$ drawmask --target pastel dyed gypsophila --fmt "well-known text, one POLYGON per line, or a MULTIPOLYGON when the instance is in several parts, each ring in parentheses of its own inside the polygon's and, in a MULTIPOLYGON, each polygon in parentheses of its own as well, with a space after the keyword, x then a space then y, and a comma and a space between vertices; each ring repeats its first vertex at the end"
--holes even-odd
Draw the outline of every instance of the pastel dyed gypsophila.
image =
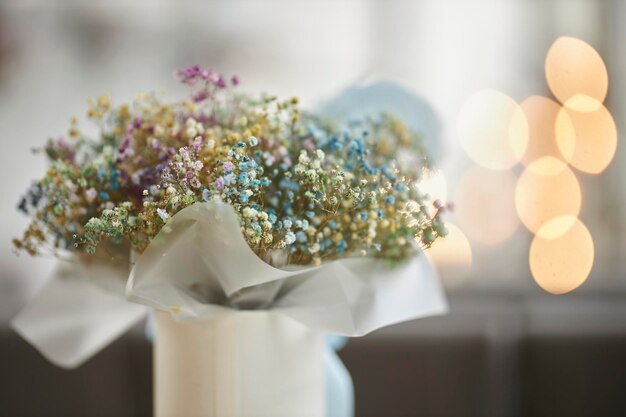
POLYGON ((415 253, 414 239, 426 247, 446 232, 440 216, 444 208, 439 201, 434 204, 419 189, 419 179, 428 168, 419 137, 390 115, 382 115, 351 123, 341 130, 333 122, 299 111, 297 99, 282 101, 266 96, 256 98, 236 93, 232 88, 240 82, 233 76, 229 85, 221 74, 194 66, 177 71, 178 78, 191 88, 190 98, 179 102, 163 102, 154 95, 141 95, 132 106, 112 107, 106 95, 92 103, 87 114, 99 127, 101 134, 96 140, 86 139, 79 130, 76 120, 72 121, 67 139, 50 140, 45 149, 51 164, 45 177, 34 183, 20 204, 20 209, 34 218, 22 239, 13 240, 16 246, 34 255, 49 247, 57 254, 62 250, 93 253, 101 243, 129 244, 141 253, 172 216, 191 204, 219 199, 231 205, 239 216, 243 235, 257 255, 271 264, 280 259, 287 263, 311 264, 356 254, 401 260, 415 253), (401 166, 393 157, 400 151, 410 155, 409 163, 401 166))

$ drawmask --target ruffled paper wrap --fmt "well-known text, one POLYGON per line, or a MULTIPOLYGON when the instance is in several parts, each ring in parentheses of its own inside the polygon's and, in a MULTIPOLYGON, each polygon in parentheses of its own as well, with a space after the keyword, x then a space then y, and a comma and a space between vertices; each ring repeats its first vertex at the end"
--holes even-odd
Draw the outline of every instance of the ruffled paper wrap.
POLYGON ((131 273, 127 288, 127 299, 163 311, 170 311, 176 320, 183 322, 208 320, 232 312, 233 308, 248 309, 269 309, 295 320, 312 329, 348 336, 361 336, 376 329, 399 322, 445 312, 446 302, 434 269, 422 254, 395 268, 390 268, 385 261, 366 257, 357 257, 330 262, 319 267, 306 267, 279 269, 269 265, 256 256, 243 238, 238 219, 232 207, 223 202, 196 203, 182 210, 173 217, 137 261, 131 273))
POLYGON ((147 316, 148 308, 125 300, 124 293, 129 271, 128 263, 115 266, 98 260, 90 263, 74 262, 61 262, 38 293, 19 313, 11 322, 12 328, 39 351, 44 357, 57 366, 68 369, 76 368, 82 364, 147 316))

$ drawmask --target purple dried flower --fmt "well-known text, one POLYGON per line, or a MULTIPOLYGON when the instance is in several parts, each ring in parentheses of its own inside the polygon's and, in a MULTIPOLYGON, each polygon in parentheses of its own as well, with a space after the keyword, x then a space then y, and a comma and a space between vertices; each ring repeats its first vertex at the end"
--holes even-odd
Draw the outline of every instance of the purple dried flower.
POLYGON ((178 77, 182 83, 189 85, 194 85, 197 80, 198 76, 200 76, 202 71, 198 65, 194 65, 185 68, 179 69, 176 73, 177 79, 178 77))
POLYGON ((203 89, 196 94, 192 96, 192 100, 196 103, 202 102, 208 98, 209 98, 209 92, 205 89, 203 89))
POLYGON ((118 149, 118 151, 123 154, 130 145, 131 139, 132 138, 130 135, 126 135, 123 140, 121 144, 118 149))
POLYGON ((199 152, 201 148, 202 144, 202 136, 197 136, 193 141, 191 145, 195 152, 199 152))
POLYGON ((207 70, 207 75, 206 80, 210 83, 215 84, 219 81, 220 77, 215 71, 209 70, 208 72, 207 70))
POLYGON ((153 138, 150 143, 151 148, 155 150, 160 150, 162 149, 162 145, 161 143, 158 139, 154 138, 153 138))
POLYGON ((62 137, 59 137, 57 141, 57 145, 62 149, 66 149, 69 148, 69 144, 65 137, 61 136, 62 137))
POLYGON ((143 121, 141 117, 135 117, 133 120, 133 128, 136 129, 140 129, 142 125, 143 121))
POLYGON ((219 190, 223 190, 224 186, 224 178, 222 177, 218 177, 215 181, 214 183, 216 188, 219 190))

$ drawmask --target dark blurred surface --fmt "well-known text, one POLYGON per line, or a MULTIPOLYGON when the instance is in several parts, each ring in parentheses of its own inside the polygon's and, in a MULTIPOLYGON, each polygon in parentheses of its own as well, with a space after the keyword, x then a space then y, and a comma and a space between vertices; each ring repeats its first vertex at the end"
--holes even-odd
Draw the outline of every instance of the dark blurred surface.
POLYGON ((77 370, 63 370, 46 361, 38 352, 11 330, 6 328, 1 332, 0 353, 2 360, 0 379, 0 416, 7 417, 35 416, 66 417, 81 417, 92 416, 111 417, 152 416, 152 402, 151 386, 152 372, 151 359, 152 355, 150 343, 137 331, 132 332, 117 341, 77 370))
POLYGON ((607 334, 600 336, 576 336, 572 335, 552 337, 548 336, 539 336, 531 338, 527 341, 524 351, 527 368, 525 375, 525 389, 529 400, 525 404, 525 414, 535 416, 626 416, 626 335, 607 334))
MULTIPOLYGON (((626 414, 626 298, 607 295, 555 297, 543 296, 492 296, 467 294, 451 296, 451 313, 446 316, 409 322, 378 331, 365 337, 351 340, 341 354, 355 381, 357 417, 417 416, 424 417, 503 416, 572 417, 579 416, 618 417, 626 414)), ((68 417, 151 416, 151 345, 144 337, 142 328, 136 328, 76 371, 61 370, 48 363, 32 347, 7 328, 0 332, 0 416, 15 417, 29 416, 68 417)))

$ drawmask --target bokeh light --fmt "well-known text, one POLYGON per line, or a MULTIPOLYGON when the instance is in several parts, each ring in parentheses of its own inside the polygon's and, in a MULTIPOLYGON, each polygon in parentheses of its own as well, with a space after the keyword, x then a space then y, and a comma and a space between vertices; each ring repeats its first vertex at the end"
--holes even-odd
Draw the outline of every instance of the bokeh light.
MULTIPOLYGON (((578 181, 572 171, 561 160, 548 156, 539 159, 528 166, 519 178, 515 191, 515 204, 519 217, 528 230, 536 234, 547 221, 560 216, 577 216, 581 206, 581 191, 578 181)), ((568 226, 565 222, 560 224, 564 227, 560 231, 561 235, 568 230, 568 226)))
POLYGON ((551 156, 566 161, 570 160, 574 152, 575 136, 575 131, 572 123, 566 113, 560 113, 561 105, 555 101, 546 97, 538 96, 530 96, 521 102, 520 106, 526 117, 529 129, 529 139, 527 148, 522 160, 524 165, 528 165, 543 156, 551 156), (560 137, 561 145, 557 144, 557 137, 560 137))
MULTIPOLYGON (((570 106, 566 105, 560 110, 557 119, 557 126, 565 126, 572 125, 575 133, 575 146, 573 146, 573 153, 569 161, 572 166, 581 171, 592 174, 598 174, 605 170, 612 160, 615 154, 617 146, 617 131, 615 123, 609 111, 602 104, 598 103, 597 110, 589 112, 583 112, 575 110, 570 106)), ((557 143, 560 149, 567 149, 572 147, 571 142, 572 138, 567 132, 569 128, 556 128, 557 143)))
POLYGON ((447 184, 444 174, 439 170, 432 170, 428 171, 425 171, 421 180, 419 183, 418 187, 421 192, 429 195, 431 202, 438 200, 443 202, 447 201, 447 184))
POLYGON ((458 189, 454 199, 456 217, 460 226, 472 241, 486 245, 494 245, 504 241, 513 235, 520 223, 516 213, 514 198, 514 193, 517 177, 509 171, 493 171, 478 167, 472 167, 462 175, 458 184, 458 189))
POLYGON ((552 45, 548 51, 545 62, 545 73, 547 82, 553 94, 560 102, 577 111, 594 111, 605 99, 608 88, 608 75, 606 67, 601 57, 595 49, 585 42, 579 39, 571 37, 559 37, 552 45))
POLYGON ((567 216, 554 219, 544 224, 532 241, 529 253, 529 259, 530 269, 534 279, 541 288, 553 294, 563 294, 573 290, 583 284, 587 278, 592 268, 594 256, 594 246, 592 238, 586 226, 577 218, 567 216), (559 233, 563 228, 565 224, 571 224, 565 233, 559 233), (559 235, 555 238, 551 237, 559 235))
POLYGON ((523 112, 517 103, 510 97, 500 92, 492 90, 483 90, 472 95, 463 105, 459 114, 458 127, 458 132, 461 143, 466 153, 475 163, 489 169, 500 170, 509 169, 519 162, 525 152, 528 140, 528 126, 523 112))

